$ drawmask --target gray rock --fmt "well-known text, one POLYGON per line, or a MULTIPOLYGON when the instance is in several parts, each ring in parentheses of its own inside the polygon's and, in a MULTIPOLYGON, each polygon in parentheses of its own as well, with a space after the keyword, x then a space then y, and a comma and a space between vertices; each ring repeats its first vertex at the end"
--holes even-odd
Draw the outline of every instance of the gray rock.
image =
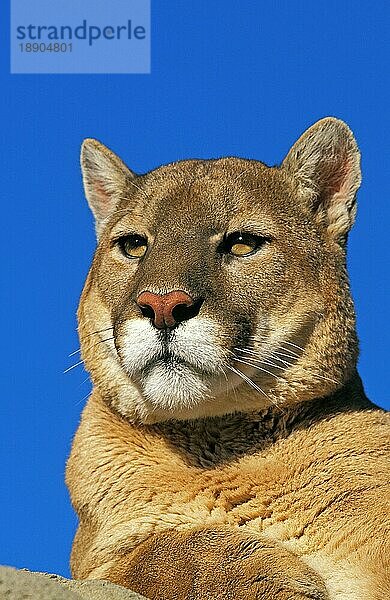
POLYGON ((0 600, 147 600, 143 597, 129 590, 106 581, 97 581, 93 580, 83 581, 69 580, 57 575, 30 572, 26 570, 19 570, 9 567, 0 567, 0 600))

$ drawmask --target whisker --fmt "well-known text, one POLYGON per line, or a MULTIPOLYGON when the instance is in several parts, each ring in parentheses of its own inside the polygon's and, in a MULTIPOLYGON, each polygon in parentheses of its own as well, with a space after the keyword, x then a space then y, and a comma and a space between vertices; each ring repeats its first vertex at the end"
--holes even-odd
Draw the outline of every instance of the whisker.
POLYGON ((88 377, 83 380, 80 384, 80 386, 84 385, 85 383, 89 381, 90 382, 91 382, 89 374, 88 377))
POLYGON ((275 359, 274 357, 274 360, 278 360, 278 361, 283 363, 284 365, 285 366, 281 366, 270 360, 268 360, 269 356, 268 355, 265 359, 255 358, 250 357, 250 360, 257 362, 261 364, 265 364, 278 369, 284 369, 286 365, 288 367, 292 366, 292 364, 284 361, 279 360, 281 359, 275 359))
POLYGON ((311 372, 306 369, 306 372, 311 375, 317 377, 326 381, 328 381, 337 385, 340 385, 341 383, 341 382, 325 376, 319 374, 314 372, 311 372))
POLYGON ((89 398, 90 394, 90 392, 82 398, 76 402, 76 406, 80 405, 83 402, 89 398))
POLYGON ((250 366, 258 370, 268 374, 274 377, 275 379, 280 380, 286 381, 286 379, 282 377, 275 374, 268 370, 258 366, 247 361, 242 360, 238 358, 235 358, 234 360, 248 366, 250 366))
POLYGON ((98 345, 108 341, 113 340, 115 339, 113 335, 112 337, 97 341, 97 342, 92 345, 88 346, 87 351, 91 350, 97 346, 98 345))
POLYGON ((253 388, 257 391, 263 394, 268 399, 269 399, 268 395, 248 377, 241 371, 229 365, 227 365, 227 367, 245 381, 253 388))
POLYGON ((302 351, 303 352, 304 350, 305 349, 293 343, 286 341, 283 342, 294 347, 302 351))
MULTIPOLYGON (((294 347, 302 352, 304 352, 304 348, 298 345, 288 341, 284 340, 278 346, 282 348, 282 349, 288 352, 290 352, 296 356, 300 356, 298 354, 289 348, 284 348, 283 345, 284 344, 294 347)), ((269 336, 261 335, 252 335, 248 337, 255 342, 258 341, 263 341, 261 340, 267 341, 269 338, 269 336)), ((263 328, 260 326, 257 327, 264 330, 262 331, 269 331, 268 328, 263 328)))
MULTIPOLYGON (((274 354, 279 356, 283 356, 289 358, 295 359, 299 359, 302 355, 299 356, 298 354, 294 353, 291 351, 291 354, 286 354, 285 352, 281 352, 274 350, 274 354)), ((283 349, 285 350, 289 352, 290 352, 288 349, 283 349)))
MULTIPOLYGON (((257 362, 261 364, 266 364, 275 368, 283 369, 283 368, 273 363, 266 359, 270 358, 279 362, 283 364, 287 367, 290 367, 294 365, 294 361, 287 361, 283 360, 277 356, 271 352, 266 353, 265 359, 260 359, 259 354, 252 350, 236 348, 234 349, 258 358, 251 358, 252 361, 257 362)), ((314 371, 312 371, 300 365, 300 369, 305 373, 314 377, 340 385, 341 382, 320 374, 314 371)), ((279 353, 279 354, 292 358, 288 355, 286 355, 279 353)))
MULTIPOLYGON (((112 337, 101 340, 100 340, 93 345, 94 346, 89 346, 87 350, 90 350, 99 344, 110 341, 115 339, 113 335, 112 337)), ((67 368, 63 373, 65 374, 70 371, 79 366, 85 361, 81 360, 80 361, 73 365, 67 368)), ((69 355, 70 356, 71 356, 80 352, 80 349, 69 355)))
MULTIPOLYGON (((232 390, 234 394, 235 400, 238 404, 238 394, 236 389, 235 386, 232 386, 232 390)), ((227 392, 228 394, 228 389, 227 392)))
POLYGON ((275 405, 275 407, 284 412, 277 404, 277 403, 270 398, 262 389, 241 371, 240 370, 230 366, 231 365, 226 365, 229 369, 245 381, 251 387, 257 391, 265 396, 271 403, 275 405))
MULTIPOLYGON (((129 207, 121 209, 119 209, 115 210, 115 215, 119 215, 122 213, 129 213, 130 211, 129 207)), ((117 198, 120 202, 121 200, 126 201, 130 199, 121 196, 117 198)))
POLYGON ((109 330, 114 328, 111 326, 88 334, 84 337, 90 337, 90 336, 98 334, 109 330))
POLYGON ((70 371, 77 367, 77 366, 81 366, 79 365, 83 364, 83 360, 80 361, 66 369, 63 373, 65 374, 70 371))
MULTIPOLYGON (((265 354, 265 359, 267 359, 270 357, 288 366, 290 366, 294 363, 285 361, 273 355, 273 354, 269 352, 265 354)), ((254 351, 249 349, 245 349, 235 348, 235 350, 248 354, 255 357, 259 360, 259 354, 254 351)), ((279 366, 272 363, 267 363, 278 368, 283 368, 279 366)), ((267 364, 266 360, 260 362, 265 362, 265 364, 267 364)), ((250 360, 256 360, 255 358, 254 358, 250 360)))
POLYGON ((137 185, 131 180, 127 180, 127 182, 135 188, 139 190, 149 201, 151 198, 142 188, 137 185))
MULTIPOLYGON (((302 356, 303 348, 301 353, 299 354, 296 352, 295 352, 289 348, 284 347, 282 344, 286 342, 279 343, 278 348, 279 350, 279 348, 285 352, 286 352, 289 354, 286 356, 291 357, 299 358, 302 356)), ((267 338, 262 338, 266 341, 269 339, 267 338)), ((277 352, 275 349, 274 352, 277 352)))
POLYGON ((68 355, 69 358, 79 353, 80 353, 80 349, 81 351, 80 347, 79 349, 73 352, 68 355))
MULTIPOLYGON (((288 362, 276 357, 272 356, 271 357, 275 360, 282 363, 285 366, 281 366, 270 360, 266 360, 270 358, 270 356, 270 354, 267 354, 265 359, 260 359, 260 357, 257 358, 250 356, 250 360, 256 363, 263 364, 270 366, 275 369, 284 370, 286 366, 287 368, 291 367, 294 363, 288 362)), ((242 352, 247 352, 251 354, 255 354, 255 356, 259 356, 252 351, 242 349, 237 349, 242 352)), ((280 376, 277 376, 281 379, 287 382, 288 380, 280 376)), ((254 366, 256 365, 251 365, 254 366)))
MULTIPOLYGON (((292 362, 286 361, 282 359, 272 355, 268 354, 267 356, 266 354, 266 359, 272 359, 281 363, 286 367, 288 368, 294 365, 294 363, 292 362)), ((278 368, 282 368, 284 367, 280 367, 278 368)))
POLYGON ((225 370, 222 365, 221 366, 218 370, 224 375, 227 385, 228 383, 228 378, 225 370))
POLYGON ((113 336, 106 339, 102 340, 101 340, 95 344, 95 345, 106 342, 110 341, 115 339, 115 337, 113 336))
MULTIPOLYGON (((300 365, 300 369, 310 375, 324 380, 329 381, 338 385, 340 385, 341 382, 320 374, 320 373, 307 369, 307 368, 300 365)), ((270 357, 275 359, 282 363, 289 367, 293 366, 294 362, 288 362, 276 357, 270 354, 267 356, 272 356, 270 357)))

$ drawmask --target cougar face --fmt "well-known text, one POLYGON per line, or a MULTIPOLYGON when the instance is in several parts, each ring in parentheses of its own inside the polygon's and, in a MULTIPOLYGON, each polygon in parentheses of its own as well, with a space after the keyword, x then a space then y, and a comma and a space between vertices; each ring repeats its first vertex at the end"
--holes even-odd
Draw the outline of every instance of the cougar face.
POLYGON ((234 158, 182 161, 158 168, 143 176, 134 175, 112 152, 93 139, 83 143, 82 164, 86 194, 96 218, 98 245, 80 304, 79 315, 83 358, 97 388, 124 417, 149 422, 175 418, 188 418, 244 410, 253 410, 273 403, 279 406, 328 393, 348 379, 356 358, 353 311, 345 270, 345 240, 354 216, 354 195, 360 182, 358 150, 350 130, 340 121, 329 118, 313 126, 293 147, 281 167, 270 168, 257 161, 234 158))

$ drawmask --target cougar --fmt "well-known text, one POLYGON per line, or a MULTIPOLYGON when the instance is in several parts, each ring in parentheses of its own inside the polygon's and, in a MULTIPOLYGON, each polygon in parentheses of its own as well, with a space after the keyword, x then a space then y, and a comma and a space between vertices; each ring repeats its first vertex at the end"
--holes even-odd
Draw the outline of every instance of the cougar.
POLYGON ((78 314, 82 357, 94 385, 75 437, 67 467, 67 483, 79 521, 71 556, 72 575, 78 579, 107 579, 145 595, 152 600, 253 600, 383 600, 390 596, 389 547, 389 414, 368 401, 356 368, 358 349, 354 311, 346 268, 346 241, 356 213, 356 194, 361 181, 359 148, 347 124, 331 116, 317 122, 300 137, 279 166, 269 167, 259 161, 233 157, 177 161, 137 176, 110 150, 95 139, 84 140, 81 157, 85 193, 95 218, 98 245, 82 294, 78 314))

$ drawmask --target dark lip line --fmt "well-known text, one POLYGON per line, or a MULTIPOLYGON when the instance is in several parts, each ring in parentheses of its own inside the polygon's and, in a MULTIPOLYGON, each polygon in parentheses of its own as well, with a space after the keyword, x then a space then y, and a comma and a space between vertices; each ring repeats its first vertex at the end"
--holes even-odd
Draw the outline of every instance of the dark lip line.
POLYGON ((175 365, 182 365, 186 367, 198 375, 203 376, 215 376, 216 373, 200 369, 195 365, 179 357, 172 353, 168 352, 168 353, 159 354, 158 356, 150 360, 145 366, 142 370, 147 374, 149 373, 151 369, 160 363, 168 366, 171 361, 175 365))
POLYGON ((188 363, 184 360, 176 356, 172 353, 164 350, 156 357, 150 360, 144 368, 145 370, 149 370, 155 366, 159 363, 163 363, 168 366, 170 363, 181 364, 192 368, 192 365, 188 363))

